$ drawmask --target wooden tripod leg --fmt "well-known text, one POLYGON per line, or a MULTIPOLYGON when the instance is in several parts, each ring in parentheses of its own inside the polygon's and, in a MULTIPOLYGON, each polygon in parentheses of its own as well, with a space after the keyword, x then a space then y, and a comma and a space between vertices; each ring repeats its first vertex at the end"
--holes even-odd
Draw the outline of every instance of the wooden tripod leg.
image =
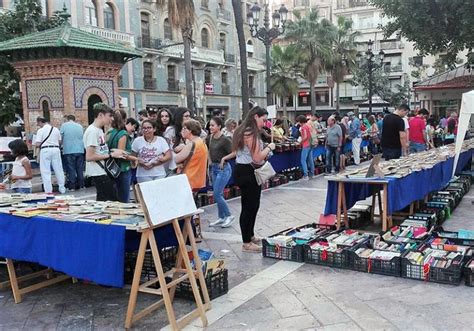
MULTIPOLYGON (((201 319, 203 327, 207 327, 208 323, 203 304, 199 291, 194 273, 186 249, 186 245, 177 219, 173 220, 173 225, 177 239, 178 239, 179 247, 180 251, 183 256, 184 262, 189 279, 193 292, 197 307, 197 310, 201 319)), ((202 274, 202 269, 200 270, 195 271, 202 274)))
POLYGON ((18 284, 18 280, 16 274, 13 261, 12 260, 7 258, 6 260, 7 264, 8 273, 9 275, 11 288, 14 296, 15 303, 21 303, 22 299, 18 284))
POLYGON ((202 272, 202 265, 201 261, 198 254, 198 250, 195 239, 191 224, 191 217, 185 218, 185 226, 186 232, 189 236, 189 242, 190 242, 195 260, 196 269, 201 272, 197 272, 198 277, 200 284, 203 296, 204 303, 209 304, 210 300, 204 276, 202 272))
POLYGON ((371 206, 372 204, 371 213, 371 217, 370 215, 371 223, 375 223, 374 217, 375 213, 376 194, 376 193, 374 190, 372 193, 372 201, 371 206))
POLYGON ((125 328, 130 329, 132 325, 134 313, 136 308, 136 304, 137 298, 140 282, 143 265, 144 259, 149 238, 149 231, 153 230, 148 230, 143 232, 142 232, 138 254, 137 258, 131 290, 127 312, 125 324, 125 328))
MULTIPOLYGON (((181 253, 178 245, 178 251, 176 255, 175 269, 184 269, 183 263, 184 263, 182 254, 181 253)), ((172 286, 169 290, 171 301, 175 300, 174 299, 175 294, 176 290, 176 286, 172 286)), ((183 236, 184 242, 186 242, 188 237, 188 235, 186 227, 184 227, 183 230, 183 236)), ((179 277, 179 273, 175 272, 173 275, 172 279, 173 281, 177 279, 179 277)))
POLYGON ((178 330, 178 326, 176 318, 168 290, 165 277, 162 266, 160 257, 153 230, 150 230, 150 237, 149 241, 155 266, 156 271, 158 275, 161 292, 166 309, 168 319, 173 330, 178 330))

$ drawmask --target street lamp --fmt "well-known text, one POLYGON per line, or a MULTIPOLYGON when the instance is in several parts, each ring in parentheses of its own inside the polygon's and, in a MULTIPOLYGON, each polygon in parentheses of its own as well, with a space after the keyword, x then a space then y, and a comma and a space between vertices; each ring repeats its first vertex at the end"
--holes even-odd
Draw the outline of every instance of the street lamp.
POLYGON ((263 26, 259 27, 260 14, 262 9, 256 2, 250 9, 250 13, 247 13, 247 17, 252 37, 254 37, 262 41, 265 46, 266 52, 266 92, 267 106, 273 104, 271 92, 270 76, 271 68, 270 48, 273 40, 284 33, 288 14, 288 9, 283 5, 271 15, 272 22, 272 26, 270 29, 270 12, 268 3, 264 3, 264 11, 263 26))
POLYGON ((357 54, 357 61, 359 65, 359 68, 365 67, 367 71, 369 80, 369 115, 372 115, 372 107, 373 85, 373 74, 375 71, 383 66, 384 53, 382 49, 378 54, 378 56, 373 53, 373 41, 369 39, 367 46, 367 50, 365 53, 365 61, 363 58, 362 54, 360 53, 357 54))

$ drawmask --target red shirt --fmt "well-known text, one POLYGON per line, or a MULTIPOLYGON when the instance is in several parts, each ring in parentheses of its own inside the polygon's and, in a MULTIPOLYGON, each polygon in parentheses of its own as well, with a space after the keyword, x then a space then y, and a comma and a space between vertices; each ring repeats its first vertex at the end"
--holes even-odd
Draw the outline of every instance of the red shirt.
POLYGON ((304 135, 306 139, 307 140, 303 140, 301 142, 303 148, 310 147, 311 133, 311 129, 308 124, 303 124, 300 129, 302 140, 303 138, 304 135))
POLYGON ((409 137, 410 142, 418 143, 423 144, 425 143, 425 129, 426 125, 425 121, 422 117, 416 116, 409 121, 410 130, 409 137))

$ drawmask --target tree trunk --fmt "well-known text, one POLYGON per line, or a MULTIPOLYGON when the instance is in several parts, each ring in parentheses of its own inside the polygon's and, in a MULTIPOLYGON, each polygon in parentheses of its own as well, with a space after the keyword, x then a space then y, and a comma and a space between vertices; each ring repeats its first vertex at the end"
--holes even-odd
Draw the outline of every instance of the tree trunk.
POLYGON ((340 108, 340 85, 337 81, 336 86, 336 112, 339 112, 340 108))
POLYGON ((242 9, 240 0, 232 0, 232 4, 234 15, 235 24, 238 38, 241 72, 241 92, 242 112, 242 116, 244 119, 249 110, 249 88, 248 77, 247 58, 247 54, 243 22, 242 9))
POLYGON ((290 134, 289 129, 289 122, 287 110, 287 102, 288 98, 289 97, 285 96, 283 98, 283 127, 285 131, 287 136, 291 135, 290 134))
POLYGON ((311 106, 311 113, 314 114, 316 113, 316 101, 315 88, 316 78, 314 78, 310 80, 310 88, 311 106))
POLYGON ((192 114, 195 114, 194 99, 193 80, 192 73, 191 50, 191 31, 183 31, 184 56, 185 68, 185 76, 187 108, 189 108, 192 114))
POLYGON ((284 96, 283 99, 283 117, 286 117, 284 118, 288 119, 287 106, 288 96, 284 96))

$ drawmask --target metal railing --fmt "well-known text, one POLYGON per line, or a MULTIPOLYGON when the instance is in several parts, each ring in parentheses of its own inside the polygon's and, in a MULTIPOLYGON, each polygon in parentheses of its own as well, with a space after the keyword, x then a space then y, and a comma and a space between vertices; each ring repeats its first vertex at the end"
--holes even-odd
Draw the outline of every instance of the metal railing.
POLYGON ((127 33, 109 29, 95 27, 93 26, 80 26, 79 28, 84 31, 95 34, 95 35, 120 43, 129 45, 135 48, 135 42, 134 35, 127 33))
POLYGON ((118 82, 117 80, 118 87, 123 87, 123 76, 121 75, 118 76, 118 82))
POLYGON ((250 87, 252 88, 249 88, 249 96, 253 97, 256 96, 256 88, 252 87, 254 88, 250 87))
POLYGON ((179 91, 179 81, 177 80, 170 80, 170 79, 167 81, 168 85, 168 91, 175 91, 173 92, 179 91))
POLYGON ((222 20, 226 21, 231 22, 232 19, 231 12, 228 10, 220 8, 217 8, 216 10, 217 14, 217 18, 220 20, 222 20))
POLYGON ((234 54, 230 54, 226 53, 224 54, 225 60, 225 62, 235 63, 235 56, 234 54))
POLYGON ((156 90, 156 79, 151 77, 144 77, 143 79, 144 85, 144 89, 152 90, 156 90))
POLYGON ((224 85, 224 83, 221 87, 221 94, 228 95, 230 94, 230 86, 228 85, 224 85))
POLYGON ((145 36, 144 38, 143 36, 137 38, 137 47, 139 48, 160 49, 166 44, 161 38, 153 38, 145 36))

